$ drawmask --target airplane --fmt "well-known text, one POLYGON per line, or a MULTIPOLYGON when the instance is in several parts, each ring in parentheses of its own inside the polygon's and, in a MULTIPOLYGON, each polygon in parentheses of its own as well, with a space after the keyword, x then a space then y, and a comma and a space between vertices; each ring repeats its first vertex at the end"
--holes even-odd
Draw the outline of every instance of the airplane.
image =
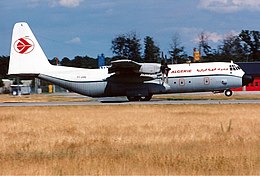
POLYGON ((111 66, 105 66, 98 69, 88 69, 51 65, 29 26, 26 22, 19 22, 14 25, 12 37, 8 75, 25 76, 32 76, 52 83, 73 92, 92 97, 103 97, 126 96, 129 101, 148 101, 156 94, 182 93, 197 92, 223 92, 227 96, 231 96, 232 92, 231 88, 237 88, 248 84, 253 81, 253 78, 245 73, 238 65, 232 62, 193 63, 177 64, 168 65, 170 70, 166 79, 163 79, 163 75, 160 70, 161 64, 155 63, 140 63, 130 60, 118 60, 111 62, 111 66))

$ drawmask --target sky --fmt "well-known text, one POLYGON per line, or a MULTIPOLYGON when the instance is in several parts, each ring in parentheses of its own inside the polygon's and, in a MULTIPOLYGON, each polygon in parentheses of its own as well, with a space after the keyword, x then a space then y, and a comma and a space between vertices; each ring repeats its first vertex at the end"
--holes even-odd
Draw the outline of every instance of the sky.
POLYGON ((60 60, 64 57, 68 57, 72 59, 76 56, 87 56, 95 58, 102 53, 109 57, 113 56, 111 48, 113 39, 119 35, 135 32, 140 39, 143 47, 143 39, 147 36, 152 37, 156 44, 167 56, 173 36, 179 36, 181 46, 184 46, 185 50, 188 55, 192 55, 193 48, 198 46, 198 37, 202 32, 207 35, 210 45, 217 47, 227 35, 238 35, 242 30, 260 30, 259 15, 260 17, 260 0, 10 0, 4 0, 0 2, 0 55, 10 55, 11 38, 13 25, 17 22, 24 21, 28 23, 48 58, 51 59, 57 56, 60 60))

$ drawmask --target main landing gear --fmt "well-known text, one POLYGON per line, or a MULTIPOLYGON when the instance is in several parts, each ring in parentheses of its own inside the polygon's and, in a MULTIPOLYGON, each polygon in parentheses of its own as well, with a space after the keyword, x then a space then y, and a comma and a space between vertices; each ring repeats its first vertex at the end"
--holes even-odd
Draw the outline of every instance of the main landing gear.
POLYGON ((150 101, 152 97, 152 95, 147 95, 149 96, 127 96, 127 99, 130 101, 150 101))

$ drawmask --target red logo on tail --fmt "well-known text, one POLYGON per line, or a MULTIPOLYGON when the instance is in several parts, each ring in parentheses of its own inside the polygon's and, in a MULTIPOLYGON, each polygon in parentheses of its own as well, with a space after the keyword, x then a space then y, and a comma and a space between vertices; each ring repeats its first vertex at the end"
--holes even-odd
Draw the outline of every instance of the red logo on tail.
POLYGON ((27 54, 31 52, 34 48, 34 46, 35 46, 33 41, 30 39, 26 37, 22 38, 21 38, 17 40, 16 40, 13 47, 14 47, 15 51, 21 54, 27 54))

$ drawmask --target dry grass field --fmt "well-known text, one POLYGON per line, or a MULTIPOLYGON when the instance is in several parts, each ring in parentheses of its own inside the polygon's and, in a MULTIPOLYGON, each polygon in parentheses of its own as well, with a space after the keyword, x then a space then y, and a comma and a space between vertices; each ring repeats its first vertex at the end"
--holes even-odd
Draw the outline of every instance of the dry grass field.
POLYGON ((94 174, 116 175, 121 174, 207 174, 260 174, 260 110, 259 105, 249 105, 131 105, 97 106, 31 107, 0 107, 0 175, 10 175, 51 175, 94 174))

